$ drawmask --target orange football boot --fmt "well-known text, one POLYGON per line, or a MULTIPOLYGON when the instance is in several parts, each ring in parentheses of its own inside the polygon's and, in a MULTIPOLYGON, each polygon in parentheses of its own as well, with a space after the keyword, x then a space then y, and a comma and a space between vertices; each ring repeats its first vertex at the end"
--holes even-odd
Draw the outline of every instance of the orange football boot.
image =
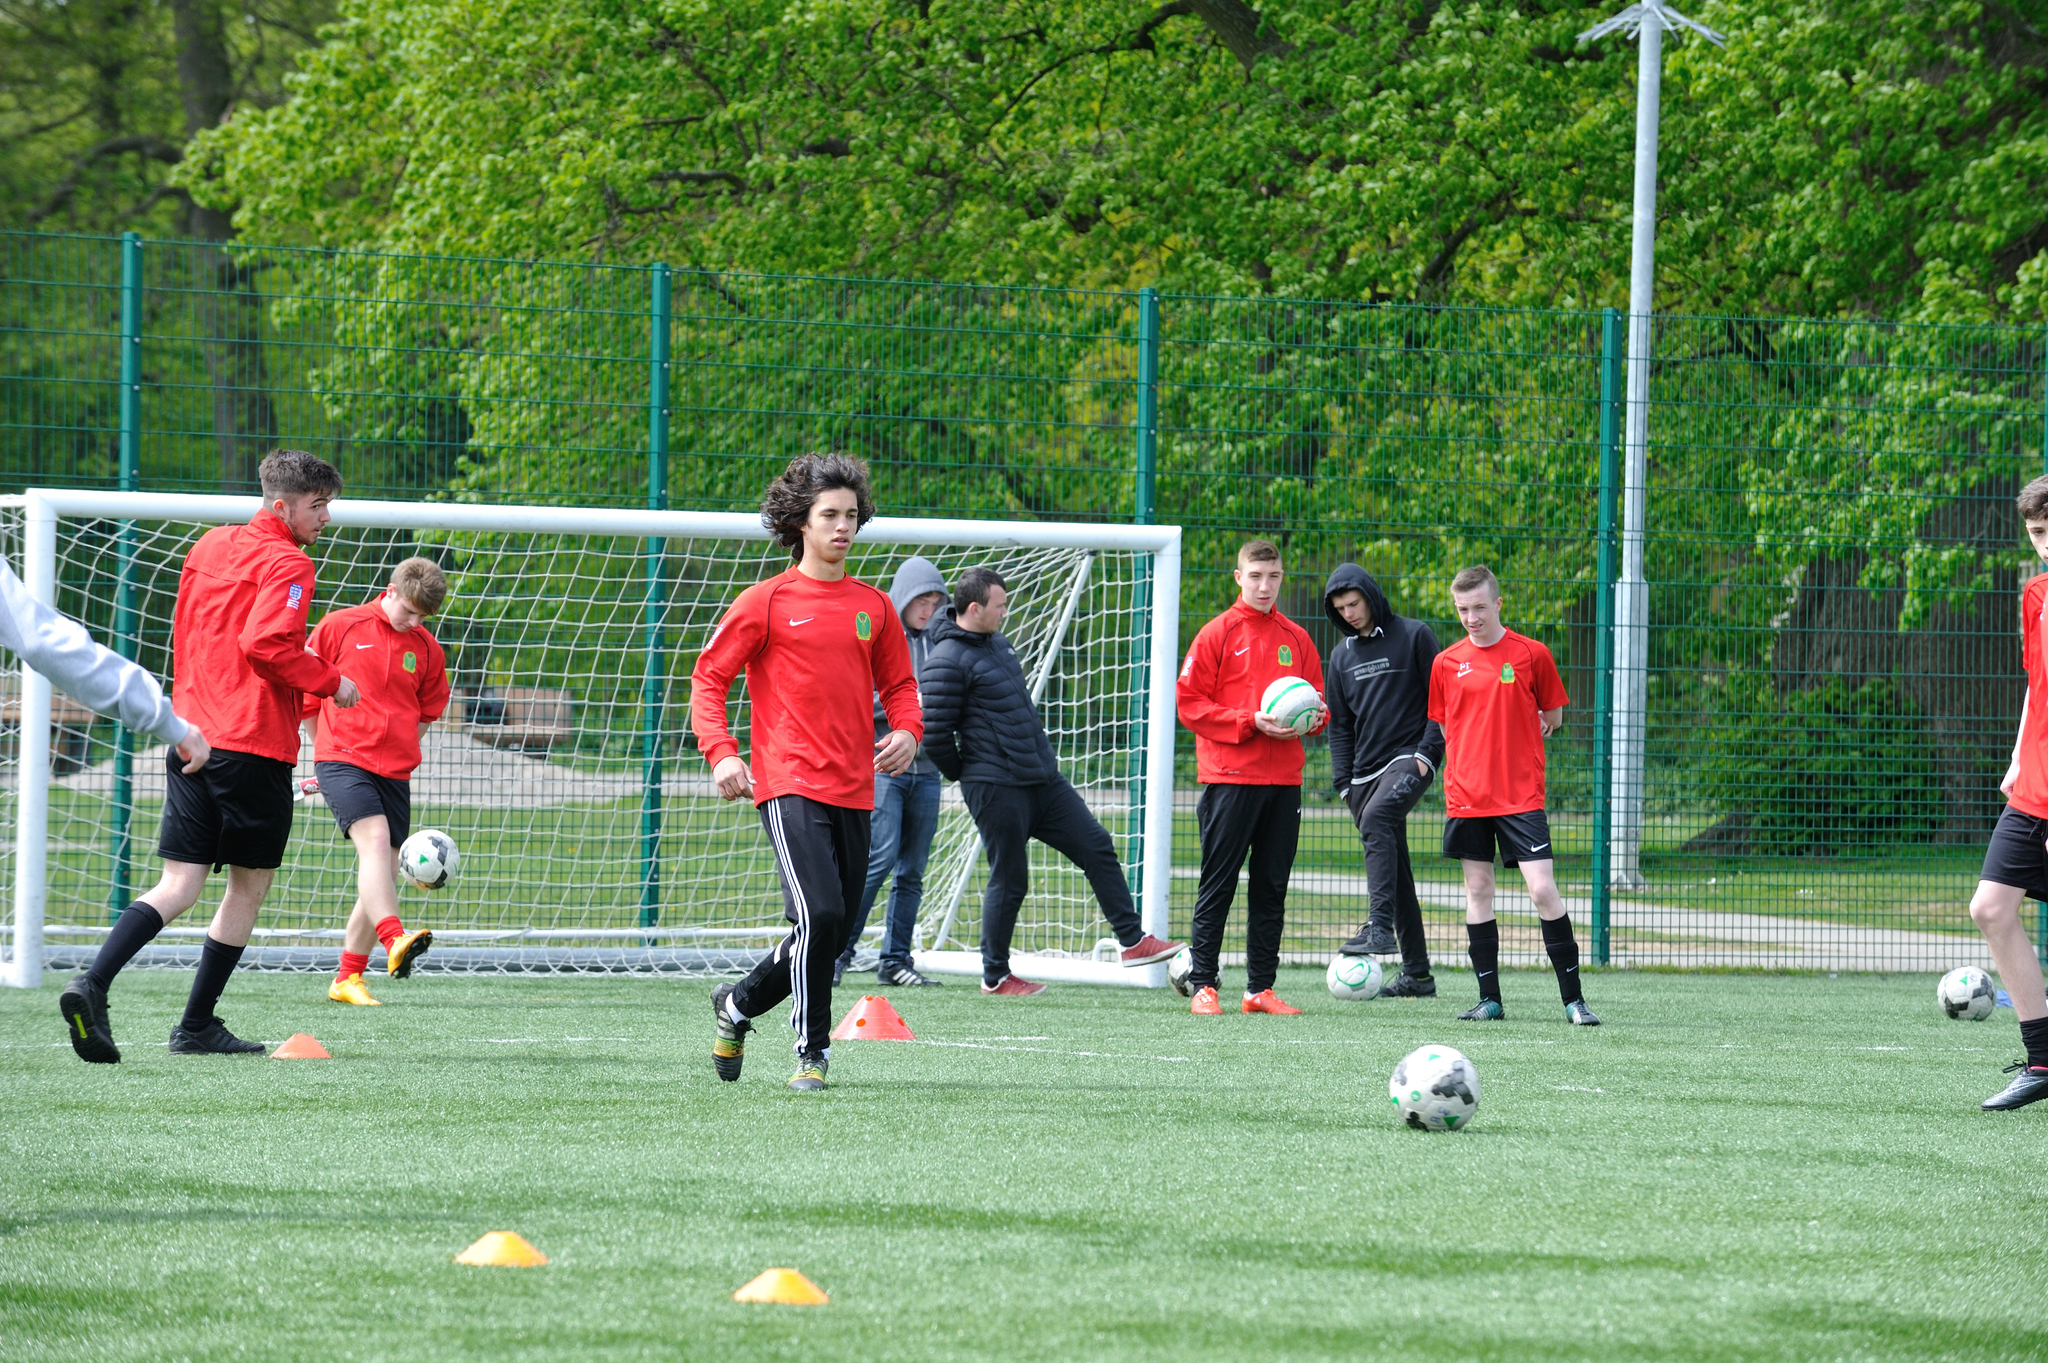
POLYGON ((1277 1015, 1300 1015, 1301 1010, 1286 1003, 1270 988, 1255 994, 1246 994, 1242 1001, 1241 1012, 1247 1014, 1263 1013, 1277 1015))
POLYGON ((1195 1015, 1212 1016, 1220 1015, 1222 1011, 1217 988, 1213 986, 1203 986, 1196 991, 1191 1003, 1190 1012, 1195 1015))

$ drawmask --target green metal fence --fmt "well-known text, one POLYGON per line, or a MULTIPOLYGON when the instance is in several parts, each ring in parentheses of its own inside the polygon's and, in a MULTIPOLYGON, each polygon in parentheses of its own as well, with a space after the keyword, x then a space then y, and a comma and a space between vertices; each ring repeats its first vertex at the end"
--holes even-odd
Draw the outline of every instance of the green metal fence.
MULTIPOLYGON (((1527 312, 831 279, 16 234, 0 236, 0 491, 39 485, 247 491, 260 454, 281 443, 325 453, 359 495, 740 509, 790 454, 829 445, 866 457, 890 512, 949 516, 1162 521, 1187 529, 1184 634, 1230 601, 1233 549, 1252 533, 1282 542, 1292 575, 1284 607, 1329 647, 1320 580, 1339 561, 1361 562, 1449 643, 1448 578, 1465 563, 1488 562, 1505 583, 1507 622, 1553 647, 1574 702, 1549 759, 1560 877, 1600 959, 1616 962, 1925 969, 1984 959, 1964 913, 2020 708, 2016 589, 2033 571, 2011 497, 2043 465, 2045 337, 2027 329, 1697 317, 1657 319, 1644 560, 1648 587, 1647 701, 1640 783, 1609 743, 1620 548, 1623 330, 1613 313, 1527 312)), ((1351 933, 1363 913, 1363 866, 1318 749, 1290 913, 1289 948, 1317 953, 1351 933)), ((1462 960, 1457 866, 1436 856, 1441 803, 1426 804, 1411 825, 1434 946, 1462 960)), ((685 747, 661 672, 649 670, 645 705, 670 725, 650 758, 685 747)), ((1508 900, 1506 948, 1534 956, 1534 922, 1508 900)), ((120 637, 132 627, 117 598, 93 624, 120 637)), ((1196 858, 1190 808, 1175 852, 1190 872, 1196 858)), ((1184 740, 1179 786, 1192 791, 1192 749, 1184 740)))

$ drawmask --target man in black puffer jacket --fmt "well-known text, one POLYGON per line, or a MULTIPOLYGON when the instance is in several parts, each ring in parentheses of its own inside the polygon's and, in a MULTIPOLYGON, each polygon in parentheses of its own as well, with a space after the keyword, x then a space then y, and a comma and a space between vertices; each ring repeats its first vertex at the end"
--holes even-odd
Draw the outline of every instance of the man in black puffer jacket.
POLYGON ((1131 968, 1167 958, 1181 948, 1144 932, 1110 837, 1060 771, 1014 648, 999 631, 1007 602, 1007 585, 994 569, 972 568, 957 579, 951 608, 934 616, 927 628, 932 647, 919 676, 924 712, 924 750, 943 774, 959 782, 990 859, 982 922, 983 993, 1026 996, 1043 990, 1044 984, 1025 981, 1009 972, 1009 948, 1018 912, 1028 888, 1028 841, 1034 837, 1059 851, 1083 871, 1122 947, 1121 963, 1131 968))

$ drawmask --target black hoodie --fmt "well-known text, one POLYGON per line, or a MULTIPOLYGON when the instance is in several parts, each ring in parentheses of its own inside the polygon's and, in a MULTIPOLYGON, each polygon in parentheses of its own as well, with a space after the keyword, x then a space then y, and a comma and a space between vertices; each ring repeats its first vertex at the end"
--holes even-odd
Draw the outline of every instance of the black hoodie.
POLYGON ((1393 614, 1376 579, 1356 564, 1342 564, 1331 574, 1324 595, 1326 614, 1344 637, 1325 663, 1325 695, 1331 716, 1327 732, 1335 786, 1340 792, 1352 784, 1373 780, 1398 759, 1420 757, 1433 771, 1441 766, 1445 745, 1440 725, 1427 717, 1429 676, 1439 647, 1433 632, 1421 622, 1393 614), (1362 637, 1345 622, 1330 602, 1335 593, 1360 590, 1371 613, 1372 632, 1362 637))

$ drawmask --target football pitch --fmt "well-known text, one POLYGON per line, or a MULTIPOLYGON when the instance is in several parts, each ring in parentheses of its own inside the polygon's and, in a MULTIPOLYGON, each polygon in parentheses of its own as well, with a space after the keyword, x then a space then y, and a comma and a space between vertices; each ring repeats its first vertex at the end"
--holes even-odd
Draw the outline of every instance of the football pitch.
POLYGON ((1459 1024, 1471 977, 1445 971, 1439 1000, 1337 1003, 1310 969, 1287 969, 1280 985, 1305 1016, 1193 1018, 1167 993, 1058 985, 1036 999, 982 999, 968 981, 891 993, 920 1040, 839 1044, 825 1094, 793 1096, 784 1013, 756 1034, 739 1084, 712 1078, 706 981, 423 977, 376 986, 386 1008, 331 1006, 317 976, 238 975, 223 1012, 240 1033, 273 1041, 306 1030, 333 1051, 329 1062, 169 1056, 163 1046, 189 980, 182 971, 126 974, 112 996, 123 1065, 84 1067, 63 1043, 51 986, 1 994, 0 1356, 9 1360, 244 1359, 1225 1359, 2039 1359, 2048 1356, 2048 1110, 1978 1112, 2020 1046, 2009 1009, 1978 1025, 1943 1019, 1927 977, 1591 973, 1587 993, 1608 1026, 1567 1028, 1548 972, 1507 972, 1507 1023, 1459 1024), (1394 1061, 1426 1041, 1458 1045, 1477 1063, 1484 1099, 1471 1130, 1431 1136, 1395 1124, 1385 1090, 1394 1061), (832 1296, 826 1307, 743 1306, 732 1291, 768 1267, 799 1268, 832 1296), (488 1230, 517 1230, 553 1260, 533 1269, 461 1267, 452 1257, 488 1230))

